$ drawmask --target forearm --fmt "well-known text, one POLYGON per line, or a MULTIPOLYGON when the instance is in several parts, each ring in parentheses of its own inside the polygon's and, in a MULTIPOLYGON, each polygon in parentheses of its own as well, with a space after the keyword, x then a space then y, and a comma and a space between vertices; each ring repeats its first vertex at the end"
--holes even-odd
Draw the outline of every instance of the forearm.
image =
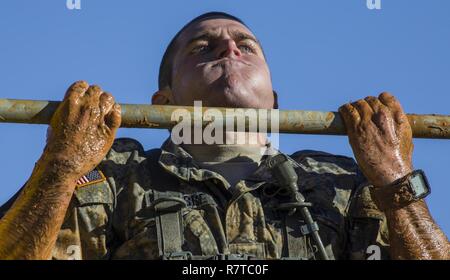
POLYGON ((66 171, 63 162, 59 161, 49 161, 41 158, 35 167, 31 176, 22 192, 10 209, 0 221, 0 259, 49 259, 59 231, 62 224, 75 187, 75 180, 66 175, 66 171))
POLYGON ((389 231, 390 251, 392 259, 450 259, 450 245, 446 236, 432 218, 427 206, 423 199, 400 209, 385 210, 389 231))

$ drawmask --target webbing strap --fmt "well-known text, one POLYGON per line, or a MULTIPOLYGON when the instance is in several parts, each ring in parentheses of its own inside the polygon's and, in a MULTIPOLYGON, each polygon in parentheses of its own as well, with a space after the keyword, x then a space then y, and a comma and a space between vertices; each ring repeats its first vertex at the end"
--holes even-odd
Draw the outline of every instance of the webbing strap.
POLYGON ((182 246, 184 241, 183 234, 183 227, 182 216, 181 209, 186 206, 181 202, 184 201, 179 193, 165 192, 154 192, 154 202, 159 202, 153 205, 156 213, 156 224, 158 247, 160 257, 164 258, 173 258, 172 255, 177 253, 182 252, 182 246))
POLYGON ((305 237, 304 239, 301 230, 300 232, 300 227, 299 218, 295 215, 285 215, 285 230, 284 234, 285 236, 284 255, 283 259, 305 259, 306 256, 304 254, 307 250, 305 242, 305 237))
MULTIPOLYGON (((180 254, 182 251, 182 246, 184 242, 183 225, 181 209, 187 205, 181 194, 176 192, 162 192, 153 190, 146 194, 147 206, 150 206, 155 212, 155 220, 158 246, 159 256, 164 259, 182 259, 185 254, 180 254), (150 193, 153 194, 151 198, 149 197, 150 193)), ((178 180, 170 176, 165 172, 162 171, 158 163, 158 160, 161 154, 161 149, 153 149, 146 153, 148 169, 151 173, 151 183, 153 188, 161 187, 165 185, 178 185, 178 180)))

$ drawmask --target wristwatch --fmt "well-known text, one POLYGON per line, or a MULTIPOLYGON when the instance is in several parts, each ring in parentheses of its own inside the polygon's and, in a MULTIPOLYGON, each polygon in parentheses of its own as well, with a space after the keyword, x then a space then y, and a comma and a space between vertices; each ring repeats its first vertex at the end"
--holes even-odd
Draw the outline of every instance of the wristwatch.
POLYGON ((395 181, 389 185, 381 187, 371 187, 370 189, 372 198, 379 208, 382 210, 403 208, 411 203, 424 198, 432 192, 426 176, 423 170, 416 170, 411 173, 395 181))

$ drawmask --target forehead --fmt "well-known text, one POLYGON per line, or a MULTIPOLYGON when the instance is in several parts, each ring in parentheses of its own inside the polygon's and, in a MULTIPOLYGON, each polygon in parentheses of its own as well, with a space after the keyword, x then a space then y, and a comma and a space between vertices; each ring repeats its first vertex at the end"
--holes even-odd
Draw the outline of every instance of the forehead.
POLYGON ((197 36, 205 32, 221 35, 222 32, 226 32, 226 33, 239 31, 240 32, 246 33, 255 37, 253 33, 244 25, 234 20, 230 19, 216 18, 218 19, 208 19, 195 22, 191 24, 181 33, 177 39, 177 43, 184 43, 197 36))

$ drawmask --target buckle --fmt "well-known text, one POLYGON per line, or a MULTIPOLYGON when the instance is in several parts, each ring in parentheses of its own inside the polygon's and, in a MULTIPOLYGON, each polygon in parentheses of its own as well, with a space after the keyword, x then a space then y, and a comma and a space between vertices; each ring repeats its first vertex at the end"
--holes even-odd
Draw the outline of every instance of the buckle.
POLYGON ((313 232, 318 231, 319 231, 319 227, 317 223, 315 222, 313 222, 313 223, 309 225, 309 224, 302 225, 300 228, 301 232, 303 235, 307 235, 313 232))
POLYGON ((218 254, 212 259, 217 260, 247 260, 256 259, 256 257, 255 255, 245 254, 218 254))
POLYGON ((182 251, 180 252, 176 252, 164 254, 162 257, 162 260, 191 260, 192 258, 192 253, 188 251, 182 251))
POLYGON ((216 206, 216 204, 213 198, 208 194, 201 192, 196 192, 198 193, 187 194, 183 194, 183 199, 185 200, 187 207, 197 209, 197 208, 201 208, 205 205, 211 205, 216 206))

